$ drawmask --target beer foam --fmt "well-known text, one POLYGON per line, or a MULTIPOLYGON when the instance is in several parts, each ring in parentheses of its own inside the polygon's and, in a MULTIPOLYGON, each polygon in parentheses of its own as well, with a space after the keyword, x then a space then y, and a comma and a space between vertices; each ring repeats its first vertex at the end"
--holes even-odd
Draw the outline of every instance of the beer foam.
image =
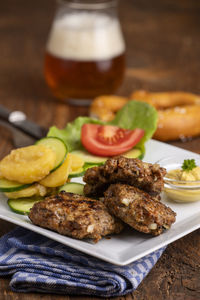
POLYGON ((55 20, 52 27, 47 45, 47 51, 53 55, 64 59, 81 60, 100 60, 113 58, 123 53, 125 49, 125 46, 120 26, 118 20, 104 14, 96 13, 78 12, 80 13, 69 14, 55 20))

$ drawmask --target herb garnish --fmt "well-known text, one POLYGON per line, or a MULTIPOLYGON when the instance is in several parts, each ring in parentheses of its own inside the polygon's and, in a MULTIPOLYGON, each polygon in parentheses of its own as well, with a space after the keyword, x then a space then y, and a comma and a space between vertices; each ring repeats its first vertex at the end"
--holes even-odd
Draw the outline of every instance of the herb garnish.
POLYGON ((196 167, 197 167, 194 159, 186 159, 188 160, 184 160, 184 161, 181 168, 182 168, 182 170, 186 171, 190 171, 196 167))

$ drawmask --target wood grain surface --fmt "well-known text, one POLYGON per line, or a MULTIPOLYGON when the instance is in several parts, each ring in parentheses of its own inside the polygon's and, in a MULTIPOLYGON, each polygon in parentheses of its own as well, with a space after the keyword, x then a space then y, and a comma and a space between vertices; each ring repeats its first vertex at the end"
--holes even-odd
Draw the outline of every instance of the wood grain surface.
MULTIPOLYGON (((122 0, 120 6, 120 16, 127 46, 127 68, 125 81, 120 89, 119 94, 128 96, 134 89, 142 88, 154 91, 175 90, 181 90, 200 93, 200 61, 199 57, 200 51, 200 2, 195 0, 154 0, 150 1, 142 0, 122 0)), ((55 2, 51 0, 30 1, 22 0, 2 0, 0 4, 0 103, 11 109, 24 111, 30 119, 46 127, 54 124, 61 128, 69 121, 73 120, 77 115, 87 115, 88 111, 87 107, 71 107, 64 103, 56 101, 51 95, 45 83, 43 73, 43 65, 45 46, 49 29, 55 10, 55 2)), ((200 229, 185 237, 171 244, 154 267, 135 292, 124 297, 112 298, 116 300, 152 300, 157 299, 162 300, 200 300, 200 229)), ((9 288, 9 278, 0 278, 0 300, 49 299, 83 300, 99 299, 92 297, 50 295, 33 293, 27 294, 19 294, 11 292, 9 288)), ((1 145, 0 150, 0 159, 13 148, 11 132, 0 126, 1 145)), ((200 137, 189 141, 184 142, 177 141, 170 144, 200 153, 200 137)), ((14 225, 0 220, 0 236, 12 229, 14 225)))

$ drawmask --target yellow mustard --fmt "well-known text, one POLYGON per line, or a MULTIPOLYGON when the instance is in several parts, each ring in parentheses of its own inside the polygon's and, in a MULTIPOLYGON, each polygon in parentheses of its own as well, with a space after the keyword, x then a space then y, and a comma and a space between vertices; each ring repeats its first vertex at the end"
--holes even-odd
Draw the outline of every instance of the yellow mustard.
POLYGON ((170 170, 167 174, 166 178, 172 179, 173 180, 174 178, 175 182, 171 181, 169 182, 174 185, 172 187, 170 184, 165 187, 165 191, 168 197, 177 202, 192 202, 200 200, 200 183, 194 182, 196 181, 200 181, 200 167, 198 166, 189 171, 185 171, 181 169, 178 169, 170 170), (187 189, 180 189, 184 187, 187 187, 187 189), (184 181, 186 182, 178 182, 175 181, 184 181))
POLYGON ((189 171, 185 171, 181 169, 170 170, 167 175, 167 177, 173 179, 183 181, 200 181, 200 167, 198 166, 189 171))

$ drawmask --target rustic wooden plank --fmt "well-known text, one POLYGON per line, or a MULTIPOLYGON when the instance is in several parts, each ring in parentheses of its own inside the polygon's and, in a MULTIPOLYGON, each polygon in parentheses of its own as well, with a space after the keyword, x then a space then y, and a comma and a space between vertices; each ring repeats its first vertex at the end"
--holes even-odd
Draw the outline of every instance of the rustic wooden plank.
MULTIPOLYGON (((148 89, 155 91, 164 90, 182 90, 200 93, 200 62, 199 58, 200 48, 199 36, 200 32, 200 2, 195 0, 165 0, 161 1, 155 0, 149 2, 145 0, 137 0, 131 1, 125 0, 120 3, 120 16, 127 46, 127 69, 125 81, 118 94, 129 96, 132 91, 139 88, 148 89)), ((55 8, 54 0, 29 1, 21 0, 9 0, 1 2, 0 17, 0 47, 1 51, 0 64, 0 102, 11 109, 23 110, 29 118, 44 126, 48 127, 54 124, 62 128, 67 122, 72 120, 79 115, 87 115, 87 109, 82 107, 73 108, 55 100, 46 86, 43 74, 43 65, 44 51, 48 32, 55 8)), ((116 300, 152 300, 156 299, 171 300, 178 299, 195 300, 200 299, 200 288, 199 284, 200 272, 200 231, 198 230, 174 243, 169 246, 156 265, 135 292, 124 297, 112 298, 116 300)), ((11 292, 9 288, 9 279, 0 278, 0 299, 38 299, 42 298, 46 300, 54 299, 85 300, 103 298, 38 294, 33 293, 27 294, 19 294, 11 292)), ((0 151, 0 159, 9 152, 13 146, 10 132, 0 127, 1 144, 0 151)), ((200 137, 190 141, 182 142, 176 141, 171 144, 196 152, 200 154, 200 137)), ((13 224, 0 220, 0 236, 14 228, 13 224)))

